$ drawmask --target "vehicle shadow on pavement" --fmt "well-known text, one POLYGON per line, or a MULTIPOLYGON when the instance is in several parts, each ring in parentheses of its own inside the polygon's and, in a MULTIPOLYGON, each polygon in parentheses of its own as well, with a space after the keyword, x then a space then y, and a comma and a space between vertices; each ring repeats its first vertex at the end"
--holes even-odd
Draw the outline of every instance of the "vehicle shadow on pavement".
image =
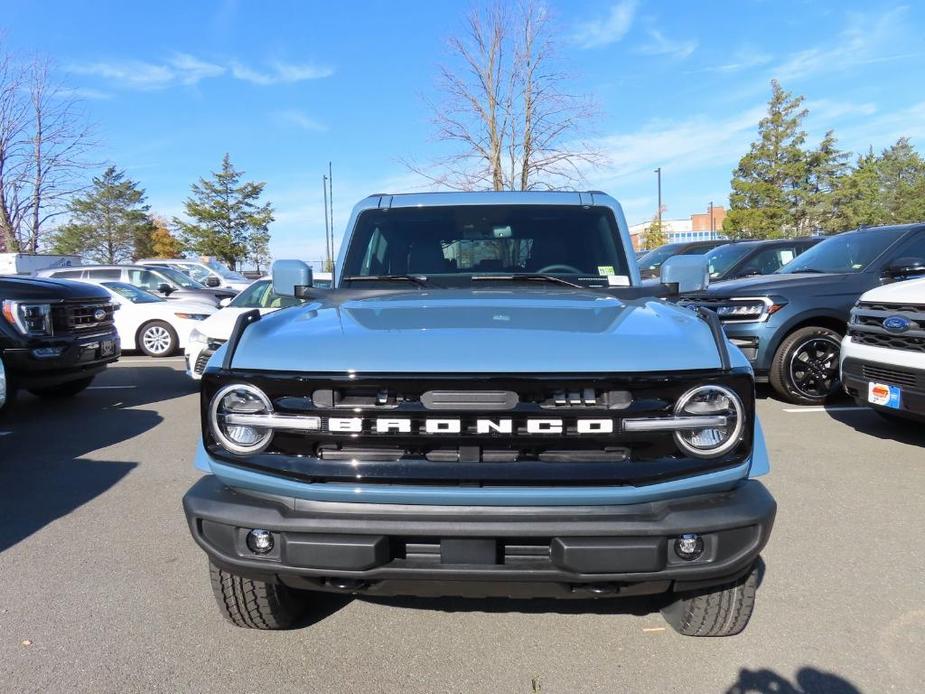
POLYGON ((882 439, 889 439, 901 443, 920 446, 925 446, 925 425, 915 422, 898 421, 894 422, 883 419, 872 410, 826 410, 828 416, 841 423, 851 427, 860 433, 882 439))
POLYGON ((666 601, 664 596, 654 596, 617 598, 571 599, 527 598, 522 599, 495 597, 488 598, 452 597, 435 598, 427 597, 382 597, 360 596, 357 599, 377 604, 404 608, 453 613, 471 612, 537 614, 628 614, 638 616, 644 616, 657 613, 666 601))
POLYGON ((796 682, 792 683, 780 675, 770 670, 740 670, 738 681, 727 690, 725 694, 860 694, 860 690, 848 681, 838 675, 822 672, 810 667, 804 667, 799 670, 796 676, 796 682))
MULTIPOLYGON (((131 408, 164 399, 164 386, 152 393, 141 384, 131 389, 112 389, 88 390, 73 398, 62 400, 42 400, 23 393, 0 420, 0 470, 0 526, 4 531, 0 536, 0 553, 92 500, 115 485, 137 466, 138 462, 99 460, 93 453, 133 438, 157 426, 163 419, 157 412, 131 408)), ((160 377, 167 382, 167 374, 146 374, 144 379, 160 377)), ((171 369, 148 369, 148 371, 168 371, 175 379, 177 372, 171 369)), ((131 374, 116 374, 116 378, 129 379, 131 374)), ((182 383, 186 393, 190 392, 188 383, 182 383)))

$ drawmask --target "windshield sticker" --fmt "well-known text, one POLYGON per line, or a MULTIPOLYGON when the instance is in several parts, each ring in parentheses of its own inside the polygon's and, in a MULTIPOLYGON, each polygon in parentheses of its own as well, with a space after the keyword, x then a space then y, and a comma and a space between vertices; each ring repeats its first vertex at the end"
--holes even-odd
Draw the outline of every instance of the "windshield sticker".
POLYGON ((613 266, 598 266, 597 270, 600 276, 610 276, 615 275, 615 271, 613 266))
POLYGON ((629 276, 624 275, 620 275, 610 274, 607 276, 608 282, 608 286, 617 286, 626 287, 630 286, 629 276))

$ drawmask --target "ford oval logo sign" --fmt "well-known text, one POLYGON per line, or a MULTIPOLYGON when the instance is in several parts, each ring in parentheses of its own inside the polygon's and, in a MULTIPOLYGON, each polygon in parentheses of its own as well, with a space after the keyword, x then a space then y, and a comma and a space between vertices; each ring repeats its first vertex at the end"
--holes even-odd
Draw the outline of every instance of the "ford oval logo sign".
POLYGON ((902 316, 891 316, 883 320, 883 327, 888 331, 895 333, 902 333, 907 331, 911 326, 911 321, 902 316))
POLYGON ((106 317, 106 312, 103 308, 98 308, 93 312, 93 317, 95 321, 99 322, 103 321, 106 317))

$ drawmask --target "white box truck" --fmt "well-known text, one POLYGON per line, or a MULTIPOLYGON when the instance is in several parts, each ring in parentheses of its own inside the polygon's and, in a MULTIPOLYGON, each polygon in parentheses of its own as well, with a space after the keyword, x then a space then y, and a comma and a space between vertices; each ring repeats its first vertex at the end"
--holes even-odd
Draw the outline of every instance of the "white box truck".
POLYGON ((53 268, 79 266, 83 264, 82 257, 75 255, 33 254, 20 253, 0 253, 0 275, 30 275, 40 270, 53 268))

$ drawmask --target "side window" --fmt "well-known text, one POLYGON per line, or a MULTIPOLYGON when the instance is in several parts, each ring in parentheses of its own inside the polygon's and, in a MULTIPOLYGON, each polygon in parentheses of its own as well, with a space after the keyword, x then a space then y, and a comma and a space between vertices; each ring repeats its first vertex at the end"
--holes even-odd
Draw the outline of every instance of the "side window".
POLYGON ((163 281, 151 272, 146 270, 132 269, 128 271, 128 279, 129 283, 137 287, 151 291, 157 291, 159 286, 163 281))
POLYGON ((740 270, 740 274, 746 275, 753 274, 763 275, 772 273, 794 258, 797 254, 793 246, 777 246, 777 247, 765 249, 760 251, 745 264, 740 270))
POLYGON ((920 232, 912 239, 908 240, 899 246, 891 255, 888 265, 901 258, 917 258, 925 262, 925 232, 920 232))
POLYGON ((54 278, 66 278, 77 279, 81 277, 82 271, 78 270, 71 270, 67 271, 59 271, 51 274, 50 276, 54 278))
POLYGON ((121 280, 121 270, 117 269, 110 269, 108 270, 91 270, 87 271, 87 277, 96 280, 121 280))

